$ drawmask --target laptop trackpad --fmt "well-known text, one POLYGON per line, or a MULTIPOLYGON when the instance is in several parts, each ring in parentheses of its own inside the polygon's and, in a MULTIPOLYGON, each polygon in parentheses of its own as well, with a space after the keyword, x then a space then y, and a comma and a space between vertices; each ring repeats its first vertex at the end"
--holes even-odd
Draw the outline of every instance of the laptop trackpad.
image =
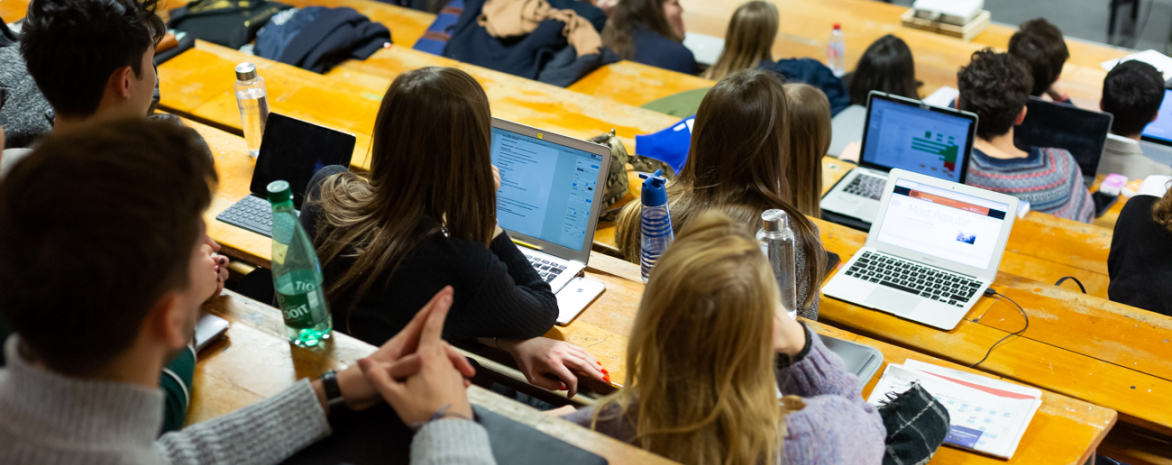
POLYGON ((874 289, 864 302, 865 306, 881 309, 899 315, 907 315, 912 313, 921 301, 920 297, 880 286, 874 289))

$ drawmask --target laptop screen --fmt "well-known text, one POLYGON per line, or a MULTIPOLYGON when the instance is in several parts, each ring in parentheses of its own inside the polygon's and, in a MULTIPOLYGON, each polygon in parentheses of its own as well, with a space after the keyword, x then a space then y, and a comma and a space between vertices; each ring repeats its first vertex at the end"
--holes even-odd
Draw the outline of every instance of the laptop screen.
POLYGON ((918 105, 871 97, 866 136, 863 146, 862 161, 890 169, 897 168, 955 182, 961 182, 970 143, 968 139, 975 121, 965 117, 924 108, 918 105))
POLYGON ((1030 147, 1049 147, 1065 149, 1073 155, 1085 176, 1095 176, 1113 119, 1110 114, 1087 110, 1040 100, 1033 96, 1027 103, 1027 113, 1023 123, 1015 127, 1014 144, 1020 149, 1028 151, 1030 147))
POLYGON ((253 193, 265 197, 268 184, 277 180, 286 180, 290 185, 295 208, 301 208, 306 188, 311 178, 320 168, 330 165, 340 165, 349 167, 355 144, 355 136, 275 113, 270 113, 267 118, 260 151, 254 171, 250 188, 253 193))
POLYGON ((999 236, 1007 214, 1008 205, 903 179, 897 179, 878 233, 878 241, 976 268, 988 269, 999 242, 999 236))
POLYGON ((500 169, 501 187, 497 194, 497 222, 504 229, 533 237, 577 251, 588 251, 593 237, 587 237, 596 186, 603 160, 600 155, 495 127, 492 130, 491 158, 494 165, 500 169))
POLYGON ((1172 144, 1172 90, 1165 89, 1163 101, 1158 111, 1157 119, 1146 126, 1142 133, 1144 137, 1164 142, 1168 144, 1172 144))

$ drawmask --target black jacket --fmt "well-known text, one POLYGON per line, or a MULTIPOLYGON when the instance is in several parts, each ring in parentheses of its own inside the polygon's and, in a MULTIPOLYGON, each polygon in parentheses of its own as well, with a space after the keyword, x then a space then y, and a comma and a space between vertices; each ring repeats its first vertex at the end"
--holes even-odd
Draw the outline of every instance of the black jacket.
POLYGON ((1141 194, 1130 199, 1124 207, 1115 226, 1108 262, 1110 282, 1108 291, 1110 300, 1166 315, 1172 316, 1172 233, 1152 219, 1152 207, 1160 198, 1141 194))

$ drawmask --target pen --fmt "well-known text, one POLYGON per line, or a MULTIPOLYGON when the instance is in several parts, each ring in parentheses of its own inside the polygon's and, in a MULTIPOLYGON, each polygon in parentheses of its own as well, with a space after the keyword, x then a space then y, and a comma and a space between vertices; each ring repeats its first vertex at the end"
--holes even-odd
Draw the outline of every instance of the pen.
POLYGON ((515 239, 511 239, 515 244, 535 250, 539 251, 543 249, 539 246, 522 241, 515 239))

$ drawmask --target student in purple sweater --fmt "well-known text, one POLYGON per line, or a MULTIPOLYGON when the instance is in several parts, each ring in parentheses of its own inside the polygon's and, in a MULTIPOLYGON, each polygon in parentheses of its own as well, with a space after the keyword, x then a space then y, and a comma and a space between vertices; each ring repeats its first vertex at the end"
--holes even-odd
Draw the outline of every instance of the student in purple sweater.
POLYGON ((644 294, 628 346, 626 387, 595 405, 562 417, 684 464, 756 464, 780 462, 786 464, 879 464, 883 460, 886 432, 877 410, 863 401, 856 377, 845 370, 842 360, 826 348, 815 334, 783 313, 775 277, 758 244, 743 225, 718 212, 705 213, 689 223, 655 266, 644 294))
POLYGON ((1012 55, 986 49, 973 53, 972 62, 958 71, 959 109, 976 113, 979 118, 966 184, 1015 196, 1030 203, 1031 209, 1063 218, 1089 223, 1094 219, 1094 202, 1084 183, 1081 169, 1072 155, 1064 149, 1032 147, 1024 151, 1014 146, 1014 127, 1024 120, 1027 110, 1026 106, 1033 84, 1028 64, 1012 55))

